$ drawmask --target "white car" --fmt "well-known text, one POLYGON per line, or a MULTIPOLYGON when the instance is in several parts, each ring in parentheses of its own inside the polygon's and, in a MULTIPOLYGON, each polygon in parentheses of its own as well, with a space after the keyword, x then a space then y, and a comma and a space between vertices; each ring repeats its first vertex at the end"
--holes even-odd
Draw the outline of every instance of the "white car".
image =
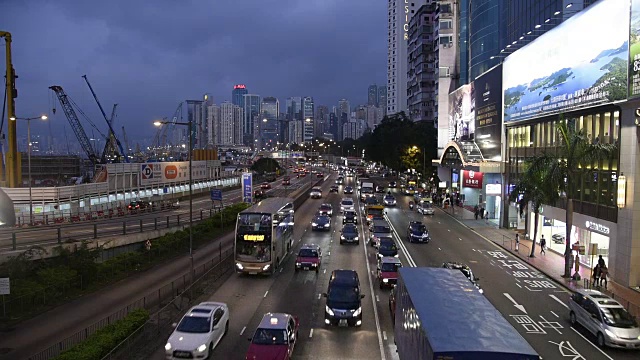
POLYGON ((355 207, 354 200, 351 198, 343 198, 341 201, 340 205, 340 209, 343 214, 346 211, 355 211, 355 207))
POLYGON ((320 199, 322 196, 322 191, 320 188, 316 187, 314 187, 310 192, 309 194, 312 199, 320 199))
POLYGON ((189 358, 198 359, 204 359, 209 358, 211 353, 228 330, 229 324, 229 310, 227 304, 216 302, 204 302, 191 308, 175 326, 176 328, 169 338, 165 346, 166 359, 172 360, 189 358))

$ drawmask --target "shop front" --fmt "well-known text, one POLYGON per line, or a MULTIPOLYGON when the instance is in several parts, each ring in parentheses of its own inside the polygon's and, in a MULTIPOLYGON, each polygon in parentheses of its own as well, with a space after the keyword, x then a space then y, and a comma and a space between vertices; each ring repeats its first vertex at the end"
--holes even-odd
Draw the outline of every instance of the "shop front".
MULTIPOLYGON (((597 261, 600 254, 608 265, 609 263, 609 255, 610 239, 615 239, 617 224, 607 221, 577 213, 573 213, 573 224, 571 232, 571 246, 573 255, 578 254, 581 263, 586 266, 593 267, 597 261)), ((546 240, 548 249, 560 254, 564 254, 565 250, 565 234, 566 230, 565 215, 565 210, 549 206, 544 206, 539 217, 537 242, 543 235, 546 240)), ((528 231, 529 238, 533 238, 535 218, 535 214, 530 213, 530 225, 528 231)))

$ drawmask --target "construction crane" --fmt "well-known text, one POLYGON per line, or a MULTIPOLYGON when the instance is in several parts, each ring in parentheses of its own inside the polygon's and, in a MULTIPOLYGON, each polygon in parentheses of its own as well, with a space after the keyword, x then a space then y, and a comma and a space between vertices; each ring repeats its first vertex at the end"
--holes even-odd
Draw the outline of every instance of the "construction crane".
POLYGON ((122 132, 125 144, 127 151, 127 152, 132 151, 131 147, 129 145, 128 138, 126 133, 125 128, 126 127, 122 126, 122 132))
POLYGON ((54 91, 73 130, 81 146, 87 155, 89 159, 94 165, 99 163, 99 158, 95 153, 85 132, 74 109, 71 104, 67 95, 64 91, 61 86, 56 86, 54 85, 49 88, 54 91))
MULTIPOLYGON (((108 145, 113 141, 117 144, 118 149, 113 149, 117 159, 120 155, 124 157, 125 162, 130 163, 129 159, 122 145, 116 136, 110 121, 107 117, 105 112, 100 103, 97 96, 88 80, 87 75, 81 76, 84 78, 104 118, 108 125, 109 129, 109 134, 106 143, 105 148, 106 151, 108 145), (119 154, 117 154, 117 150, 119 150, 119 154)), ((106 163, 108 151, 102 153, 102 162, 106 163)))
MULTIPOLYGON (((103 161, 106 161, 106 156, 110 154, 114 156, 116 152, 115 149, 117 149, 117 145, 115 141, 115 133, 114 136, 110 136, 103 150, 102 157, 103 161)), ((109 122, 112 126, 114 125, 116 110, 118 104, 114 104, 112 110, 111 116, 109 122)), ((129 150, 130 149, 127 149, 127 154, 129 150)), ((117 159, 117 156, 114 157, 117 159)))

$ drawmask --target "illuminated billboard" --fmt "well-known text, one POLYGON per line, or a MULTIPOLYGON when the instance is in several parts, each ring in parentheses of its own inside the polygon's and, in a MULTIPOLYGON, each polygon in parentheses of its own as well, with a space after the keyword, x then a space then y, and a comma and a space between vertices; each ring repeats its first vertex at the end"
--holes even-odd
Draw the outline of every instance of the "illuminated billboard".
POLYGON ((492 69, 484 73, 474 80, 475 96, 475 141, 482 154, 483 158, 494 161, 501 161, 502 115, 501 111, 502 105, 502 69, 500 64, 492 69))
POLYGON ((474 140, 475 132, 475 94, 474 83, 464 85, 449 94, 449 140, 453 140, 463 142, 470 142, 474 140))
MULTIPOLYGON (((185 182, 189 180, 189 164, 186 160, 185 162, 165 162, 143 163, 139 164, 140 168, 139 179, 139 184, 143 186, 150 185, 171 183, 178 182, 185 182)), ((192 180, 199 180, 217 178, 213 168, 207 167, 207 161, 193 161, 192 180)))
POLYGON ((601 0, 565 21, 539 38, 508 56, 503 63, 504 122, 527 119, 625 99, 627 98, 627 83, 629 31, 629 0, 601 0))
POLYGON ((631 0, 631 14, 629 32, 630 45, 629 48, 629 97, 636 97, 640 95, 640 0, 631 0))

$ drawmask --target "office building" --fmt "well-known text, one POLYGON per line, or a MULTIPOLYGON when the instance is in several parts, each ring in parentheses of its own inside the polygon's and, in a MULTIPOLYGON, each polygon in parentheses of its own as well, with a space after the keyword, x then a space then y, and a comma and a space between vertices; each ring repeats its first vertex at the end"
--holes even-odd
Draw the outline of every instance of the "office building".
POLYGON ((392 115, 402 111, 407 112, 407 56, 408 30, 409 22, 415 11, 427 1, 425 0, 388 0, 388 54, 387 87, 387 114, 392 115))
POLYGON ((253 129, 255 129, 253 125, 255 118, 259 116, 261 112, 260 106, 261 104, 261 98, 259 95, 251 94, 244 94, 243 97, 244 108, 243 109, 243 141, 245 145, 249 146, 253 145, 254 133, 253 129))
POLYGON ((232 91, 232 104, 240 107, 244 110, 244 99, 245 101, 244 95, 248 95, 248 91, 245 84, 238 84, 238 85, 234 85, 234 87, 232 91))
POLYGON ((304 133, 304 142, 312 142, 314 135, 315 112, 314 101, 312 97, 302 97, 302 114, 304 133))
MULTIPOLYGON (((188 122, 192 122, 192 132, 190 135, 192 139, 193 144, 193 148, 204 148, 207 142, 206 138, 207 134, 203 109, 203 100, 186 100, 187 106, 187 112, 188 122)), ((188 142, 188 139, 185 141, 188 142)))
POLYGON ((316 112, 314 126, 314 137, 323 137, 323 133, 328 132, 328 122, 329 110, 326 105, 320 105, 316 107, 316 112))
POLYGON ((367 96, 368 100, 367 105, 379 106, 378 101, 379 100, 378 95, 378 86, 374 84, 375 85, 370 85, 368 88, 368 92, 367 96))
POLYGON ((218 125, 220 122, 221 117, 220 106, 213 104, 207 107, 207 133, 208 143, 212 146, 218 145, 218 139, 216 131, 218 131, 218 125))
POLYGON ((272 149, 277 146, 279 135, 279 124, 278 119, 280 112, 278 99, 274 97, 263 97, 261 104, 261 119, 258 120, 259 125, 258 148, 272 149))
POLYGON ((378 107, 382 109, 384 114, 386 115, 387 103, 387 87, 380 84, 377 88, 378 91, 377 98, 376 102, 378 107))

